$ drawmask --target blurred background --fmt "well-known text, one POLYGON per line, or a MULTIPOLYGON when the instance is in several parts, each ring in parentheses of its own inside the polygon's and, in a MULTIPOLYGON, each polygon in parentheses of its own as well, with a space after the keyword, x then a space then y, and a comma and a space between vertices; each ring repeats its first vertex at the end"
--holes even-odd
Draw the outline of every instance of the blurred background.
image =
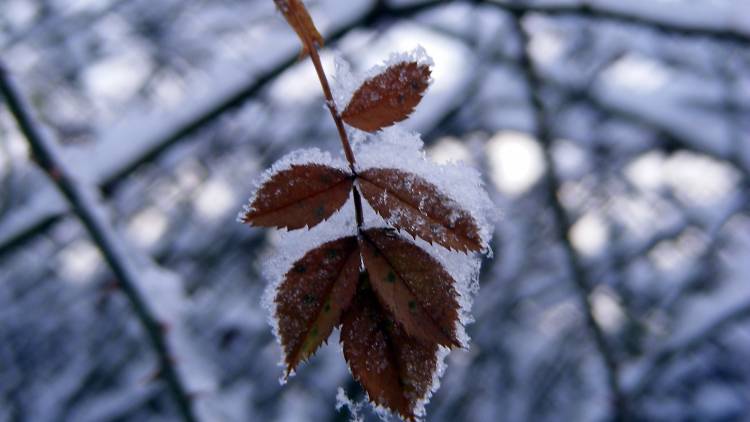
MULTIPOLYGON (((336 53, 351 63, 354 71, 364 71, 393 53, 422 45, 434 59, 433 84, 406 128, 423 134, 428 155, 437 162, 464 161, 481 170, 499 217, 493 240, 494 259, 485 259, 469 332, 472 348, 451 353, 441 387, 426 408, 430 421, 745 421, 750 412, 750 201, 750 2, 743 0, 550 0, 533 2, 314 0, 306 2, 330 49, 321 52, 330 77, 336 53)), ((265 255, 273 251, 275 232, 238 225, 234 220, 260 173, 283 154, 302 147, 316 147, 336 153, 341 149, 310 61, 298 61, 299 43, 270 0, 0 0, 0 57, 83 188, 101 194, 101 204, 139 276, 135 287, 161 326, 184 391, 182 399, 163 379, 159 356, 118 282, 70 206, 29 157, 29 147, 5 105, 0 105, 0 421, 181 421, 180 400, 190 402, 197 421, 341 421, 352 415, 334 408, 338 386, 361 403, 363 393, 352 383, 335 336, 286 386, 280 386, 280 352, 260 303, 266 283, 259 270, 265 255)), ((378 420, 367 405, 358 410, 362 420, 378 420)))

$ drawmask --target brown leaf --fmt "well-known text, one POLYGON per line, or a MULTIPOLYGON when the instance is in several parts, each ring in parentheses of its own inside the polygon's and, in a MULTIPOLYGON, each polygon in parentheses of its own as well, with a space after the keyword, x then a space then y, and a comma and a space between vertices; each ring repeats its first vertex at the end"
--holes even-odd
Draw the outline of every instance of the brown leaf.
POLYGON ((373 168, 359 173, 359 185, 362 194, 378 214, 399 230, 404 230, 413 236, 421 238, 431 243, 435 242, 449 249, 464 251, 478 251, 482 249, 482 243, 477 225, 469 213, 460 207, 458 203, 438 191, 437 187, 419 176, 396 169, 373 168))
POLYGON ((409 116, 420 101, 428 85, 431 71, 427 65, 410 62, 402 62, 389 67, 382 73, 364 82, 353 95, 348 105, 342 114, 343 120, 350 125, 367 132, 373 132, 403 120, 409 116))
POLYGON ((274 175, 259 188, 255 198, 242 218, 242 222, 256 226, 298 229, 307 226, 312 227, 331 216, 337 210, 342 207, 348 198, 353 181, 352 177, 342 170, 319 164, 294 165, 274 175))
POLYGON ((342 318, 341 340, 345 358, 355 379, 363 386, 371 401, 401 415, 405 420, 415 420, 414 412, 417 402, 428 394, 432 385, 433 375, 437 369, 437 357, 438 345, 434 343, 425 343, 408 336, 400 326, 382 309, 370 290, 366 288, 359 290, 353 304, 342 318))
POLYGON ((335 326, 339 324, 342 312, 348 307, 355 294, 360 268, 360 255, 356 237, 350 236, 326 243, 310 251, 302 258, 293 264, 280 285, 275 299, 280 338, 284 351, 288 374, 303 360, 309 358, 328 337, 335 326))
POLYGON ((374 290, 384 307, 388 309, 409 335, 430 343, 435 343, 449 347, 453 346, 460 347, 456 334, 456 325, 458 321, 458 311, 457 294, 453 286, 455 282, 440 264, 426 252, 417 246, 399 236, 395 231, 386 229, 371 229, 366 231, 359 237, 363 260, 374 290))
POLYGON ((295 31, 299 37, 303 45, 303 50, 302 55, 309 54, 312 49, 323 46, 324 40, 316 28, 309 13, 301 0, 274 0, 277 7, 282 13, 289 24, 295 31))

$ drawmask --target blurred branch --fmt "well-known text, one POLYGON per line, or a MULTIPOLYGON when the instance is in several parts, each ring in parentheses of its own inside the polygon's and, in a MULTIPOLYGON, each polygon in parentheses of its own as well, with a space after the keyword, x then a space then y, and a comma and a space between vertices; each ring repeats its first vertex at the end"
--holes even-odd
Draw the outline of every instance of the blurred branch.
POLYGON ((674 341, 669 341, 655 352, 643 359, 639 366, 637 377, 629 389, 631 398, 636 401, 647 394, 655 385, 654 381, 664 372, 675 359, 698 348, 714 337, 724 332, 726 326, 739 321, 750 318, 750 301, 746 301, 739 304, 727 307, 705 322, 689 335, 674 341))
POLYGON ((498 7, 514 14, 531 13, 537 13, 554 16, 577 17, 609 21, 646 27, 664 33, 676 35, 705 37, 743 44, 750 44, 750 33, 746 33, 734 28, 723 28, 715 27, 709 24, 702 24, 693 19, 692 23, 686 20, 662 18, 655 16, 647 16, 643 13, 639 13, 635 8, 628 10, 626 6, 618 9, 599 4, 591 4, 586 0, 578 3, 568 4, 526 4, 505 2, 489 0, 473 0, 477 3, 485 4, 498 7))
POLYGON ((710 156, 726 161, 742 173, 743 178, 750 178, 750 169, 732 149, 722 152, 710 149, 702 145, 697 144, 686 139, 646 112, 636 112, 609 104, 587 90, 568 86, 555 81, 550 81, 549 84, 555 88, 562 90, 573 99, 581 100, 598 110, 612 116, 643 125, 654 131, 658 138, 668 150, 680 149, 710 156))
MULTIPOLYGON (((643 359, 639 366, 638 375, 630 388, 632 397, 639 398, 649 393, 655 386, 655 382, 675 359, 700 347, 724 331, 725 327, 739 321, 750 318, 750 300, 746 300, 733 304, 722 303, 715 314, 709 317, 690 333, 672 341, 668 341, 657 351, 643 359)), ((701 261, 716 254, 721 240, 721 231, 733 216, 748 209, 750 202, 750 173, 743 167, 741 149, 744 143, 740 134, 741 123, 738 111, 738 105, 733 96, 737 77, 722 64, 718 68, 724 83, 724 111, 732 125, 733 151, 731 162, 742 171, 739 183, 739 192, 727 205, 713 224, 706 229, 709 240, 701 261)), ((681 284, 679 289, 666 298, 662 306, 668 309, 676 306, 692 286, 703 279, 715 280, 716 274, 706 269, 707 265, 701 265, 681 284)), ((731 285, 724 289, 733 289, 731 285)))
POLYGON ((157 356, 160 368, 159 375, 165 382, 174 399, 182 419, 189 422, 196 420, 191 407, 189 396, 182 383, 173 364, 170 352, 160 324, 151 313, 137 287, 137 269, 128 263, 127 253, 124 249, 123 242, 111 229, 104 212, 97 203, 94 193, 82 186, 76 179, 72 170, 62 161, 56 146, 46 133, 37 126, 31 115, 31 110, 11 80, 3 64, 0 62, 0 88, 10 111, 29 145, 36 163, 43 169, 65 198, 101 252, 116 277, 123 292, 129 301, 157 356))
POLYGON ((551 152, 553 137, 545 111, 541 91, 542 83, 534 67, 529 52, 529 37, 522 25, 525 11, 516 9, 513 14, 513 25, 521 44, 519 60, 525 82, 528 88, 532 104, 537 137, 542 147, 544 161, 547 169, 544 176, 544 186, 547 201, 551 208, 558 239, 562 245, 565 258, 574 285, 574 289, 582 306, 587 327, 593 337, 596 348, 604 364, 609 389, 615 405, 615 420, 627 420, 627 404, 619 385, 618 375, 619 369, 614 353, 607 342, 604 332, 595 319, 589 293, 591 284, 586 271, 575 250, 569 237, 572 224, 557 194, 560 183, 557 174, 556 165, 551 152))
MULTIPOLYGON (((115 0, 99 10, 90 11, 86 11, 66 16, 55 15, 50 13, 42 13, 38 15, 32 25, 27 26, 23 31, 16 33, 11 33, 5 41, 4 39, 0 47, 0 51, 6 51, 14 47, 19 43, 44 33, 52 27, 62 28, 65 30, 77 31, 83 28, 90 28, 90 22, 103 18, 114 11, 121 6, 134 0, 115 0)), ((61 40, 75 34, 58 34, 61 40)))

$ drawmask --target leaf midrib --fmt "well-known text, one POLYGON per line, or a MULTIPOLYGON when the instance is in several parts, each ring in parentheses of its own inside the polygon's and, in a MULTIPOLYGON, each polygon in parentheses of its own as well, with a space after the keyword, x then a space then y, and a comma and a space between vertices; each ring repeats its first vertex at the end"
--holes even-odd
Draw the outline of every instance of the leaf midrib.
POLYGON ((266 216, 275 212, 277 212, 301 202, 310 199, 328 192, 334 189, 343 183, 349 182, 353 182, 353 179, 347 175, 340 181, 335 183, 324 189, 310 194, 279 206, 262 212, 251 212, 253 217, 257 217, 266 216))
MULTIPOLYGON (((317 321, 326 302, 326 300, 322 300, 313 317, 308 323, 304 333, 303 341, 298 344, 294 349, 292 355, 295 366, 298 364, 300 359, 299 354, 312 329, 312 327, 317 321)), ((342 264, 338 267, 334 281, 329 284, 331 285, 327 288, 323 298, 328 300, 336 284, 339 280, 344 268, 349 262, 352 255, 359 252, 359 247, 355 244, 352 251, 347 254, 342 264)), ((287 368, 291 371, 293 368, 287 368)))
MULTIPOLYGON (((420 214, 425 216, 429 220, 438 224, 446 229, 446 231, 457 237, 462 239, 469 243, 475 243, 475 240, 465 235, 456 232, 456 230, 445 225, 440 219, 412 204, 397 193, 363 176, 364 172, 359 174, 360 179, 388 193, 409 207, 415 210, 420 214)), ((464 245, 464 250, 470 250, 467 245, 464 245)), ((465 213, 466 211, 459 208, 459 212, 465 213)), ((448 198, 449 202, 454 200, 448 198)), ((465 218, 465 215, 460 218, 465 218)), ((439 191, 438 194, 442 195, 439 191)), ((409 231, 406 227, 405 230, 409 231)))
MULTIPOLYGON (((458 346, 450 334, 444 332, 443 328, 435 320, 430 313, 426 311, 421 302, 422 301, 416 300, 418 297, 414 292, 405 279, 400 271, 398 271, 386 254, 371 240, 367 234, 363 233, 364 239, 372 245, 372 247, 376 249, 402 282, 409 293, 415 298, 415 302, 423 313, 438 329, 449 340, 451 344, 458 346)), ((387 308, 387 304, 383 306, 387 308)))

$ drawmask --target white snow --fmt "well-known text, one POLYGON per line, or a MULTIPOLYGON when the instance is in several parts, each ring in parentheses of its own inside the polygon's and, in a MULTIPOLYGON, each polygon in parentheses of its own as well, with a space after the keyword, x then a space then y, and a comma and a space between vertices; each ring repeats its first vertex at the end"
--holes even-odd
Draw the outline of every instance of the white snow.
POLYGON ((99 251, 90 241, 80 239, 73 242, 60 251, 58 258, 60 261, 60 271, 65 279, 77 284, 92 281, 91 277, 102 261, 102 257, 99 251))
POLYGON ((355 75, 352 73, 351 66, 343 57, 337 56, 335 60, 335 67, 336 71, 333 79, 334 83, 332 87, 334 96, 334 100, 339 111, 343 111, 346 107, 355 91, 366 81, 375 77, 384 72, 390 67, 403 63, 415 62, 419 65, 425 65, 432 68, 435 65, 433 60, 422 46, 419 46, 409 52, 397 53, 391 53, 387 60, 381 64, 373 67, 361 75, 355 75))
POLYGON ((545 171, 545 167, 541 148, 537 140, 524 133, 504 131, 496 134, 489 140, 486 147, 492 172, 491 176, 494 183, 500 191, 512 196, 518 196, 526 192, 538 181, 545 171))

